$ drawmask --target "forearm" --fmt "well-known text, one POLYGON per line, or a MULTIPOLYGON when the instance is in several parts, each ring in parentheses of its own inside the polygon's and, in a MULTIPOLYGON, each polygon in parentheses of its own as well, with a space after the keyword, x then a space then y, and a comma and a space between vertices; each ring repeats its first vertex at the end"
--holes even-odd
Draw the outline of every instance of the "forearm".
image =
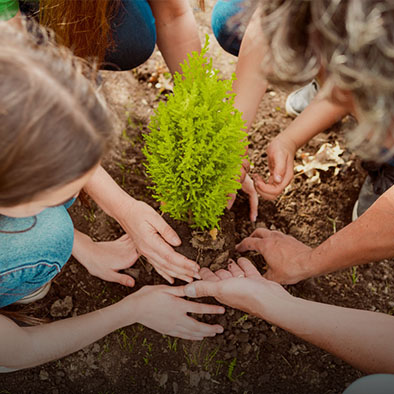
POLYGON ((355 265, 376 261, 394 256, 394 187, 392 187, 381 196, 360 218, 345 227, 333 235, 312 251, 309 266, 311 274, 315 275, 327 273, 355 265))
POLYGON ((200 51, 201 46, 196 23, 192 10, 187 1, 181 0, 162 1, 160 0, 150 0, 149 2, 156 20, 157 38, 157 44, 170 70, 174 75, 175 71, 181 72, 180 64, 187 58, 187 54, 193 51, 200 51))
POLYGON ((130 207, 130 201, 136 201, 122 189, 100 165, 94 174, 84 188, 84 189, 108 215, 114 218, 119 222, 121 219, 126 205, 130 207))
POLYGON ((117 329, 135 322, 132 317, 133 311, 128 311, 121 302, 91 313, 47 324, 31 327, 20 327, 10 320, 3 316, 0 316, 0 323, 2 335, 0 342, 1 349, 0 354, 0 365, 10 368, 27 368, 42 364, 63 357, 76 351, 98 340, 109 333, 117 329))
POLYGON ((281 134, 282 136, 291 140, 298 149, 319 133, 325 130, 341 119, 343 117, 350 112, 349 108, 345 105, 340 105, 333 102, 326 98, 321 98, 319 93, 311 103, 281 134))
MULTIPOLYGON (((333 354, 359 369, 371 373, 394 373, 394 317, 378 313, 340 307, 313 302, 297 298, 293 298, 285 307, 279 306, 271 317, 270 322, 319 347, 333 354)), ((261 312, 259 317, 266 318, 261 312)), ((259 309, 264 310, 265 306, 259 309)))
POLYGON ((267 50, 267 46, 261 26, 261 22, 259 13, 255 12, 245 32, 241 45, 235 73, 237 78, 234 82, 233 86, 233 90, 236 95, 234 105, 243 115, 243 119, 245 120, 247 129, 249 129, 255 118, 259 105, 266 90, 267 82, 264 76, 262 68, 262 61, 267 50))

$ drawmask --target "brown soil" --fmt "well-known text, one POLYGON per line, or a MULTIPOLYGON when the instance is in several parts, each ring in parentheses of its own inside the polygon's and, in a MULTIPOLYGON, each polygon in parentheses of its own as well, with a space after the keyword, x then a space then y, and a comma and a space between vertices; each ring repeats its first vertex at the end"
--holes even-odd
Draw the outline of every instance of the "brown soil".
MULTIPOLYGON (((273 394, 340 393, 362 373, 333 356, 268 323, 228 307, 224 316, 203 316, 202 321, 220 323, 225 329, 224 334, 199 342, 194 342, 166 337, 140 325, 136 325, 119 330, 82 350, 60 360, 31 369, 0 375, 0 394, 49 393, 53 394, 84 393, 101 394, 142 393, 260 393, 273 394)), ((225 252, 234 257, 233 246, 259 226, 276 229, 292 235, 311 246, 317 245, 350 222, 352 208, 365 175, 360 169, 358 160, 347 151, 343 155, 349 164, 343 165, 336 177, 333 170, 321 174, 321 184, 307 184, 305 176, 295 177, 292 190, 272 202, 260 200, 258 224, 248 221, 248 201, 241 191, 229 216, 232 227, 232 239, 227 239, 225 248, 209 262, 211 266, 225 252)), ((151 198, 143 164, 141 135, 146 132, 150 114, 162 97, 150 81, 162 61, 157 51, 148 62, 133 72, 105 72, 103 89, 115 113, 119 136, 115 149, 105 160, 105 167, 123 189, 134 197, 145 201, 158 209, 158 204, 151 198)), ((394 314, 392 261, 387 260, 304 281, 287 289, 295 296, 336 305, 394 314)), ((63 271, 55 280, 47 297, 23 309, 35 315, 55 320, 51 315, 51 305, 60 300, 64 301, 64 308, 60 308, 64 316, 75 316, 107 306, 145 285, 165 283, 144 259, 140 259, 130 271, 137 283, 133 290, 92 277, 72 258, 63 271)), ((266 147, 269 141, 291 121, 284 113, 285 97, 292 88, 270 86, 261 104, 257 118, 250 132, 250 156, 254 166, 252 171, 267 174, 266 147)), ((97 240, 115 239, 123 232, 113 219, 107 217, 91 200, 87 205, 78 200, 71 210, 76 227, 97 240)), ((210 30, 208 14, 196 13, 201 27, 201 36, 210 33, 214 63, 227 77, 234 69, 235 59, 216 46, 210 30)), ((316 152, 321 143, 339 141, 343 147, 343 132, 354 124, 353 119, 347 118, 330 130, 312 140, 302 151, 316 152)), ((247 254, 260 270, 264 272, 264 260, 255 253, 247 254)), ((208 258, 208 253, 198 256, 200 262, 208 258)), ((181 232, 183 244, 187 245, 188 241, 181 232)))

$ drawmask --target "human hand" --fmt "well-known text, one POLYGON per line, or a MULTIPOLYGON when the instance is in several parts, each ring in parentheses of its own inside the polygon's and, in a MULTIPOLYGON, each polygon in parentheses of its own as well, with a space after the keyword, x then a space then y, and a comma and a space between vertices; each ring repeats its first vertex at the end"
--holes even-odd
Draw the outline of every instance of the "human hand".
MULTIPOLYGON (((240 181, 242 185, 242 190, 247 194, 249 198, 250 212, 250 220, 255 223, 258 213, 258 195, 253 182, 248 173, 250 168, 250 164, 248 160, 244 159, 242 164, 240 181)), ((231 194, 228 203, 227 207, 230 211, 234 203, 236 198, 236 194, 231 194)))
POLYGON ((253 264, 247 258, 239 258, 236 264, 232 259, 227 270, 221 269, 214 273, 207 268, 202 268, 200 273, 203 280, 193 282, 185 286, 185 294, 189 297, 196 297, 213 296, 220 302, 234 308, 242 310, 250 314, 259 316, 267 320, 272 321, 279 302, 285 301, 291 299, 291 295, 284 290, 278 283, 270 281, 262 277, 253 264))
POLYGON ((132 309, 134 313, 134 317, 136 321, 160 333, 191 340, 201 340, 205 337, 215 335, 223 332, 223 328, 217 324, 211 325, 200 322, 187 315, 188 313, 203 314, 223 314, 226 310, 221 306, 192 302, 179 297, 185 297, 184 286, 176 287, 172 287, 164 285, 157 285, 155 286, 146 286, 128 297, 133 299, 132 309))
POLYGON ((256 250, 262 254, 268 266, 267 272, 264 278, 283 284, 294 284, 313 275, 311 260, 312 249, 293 237, 277 231, 273 231, 263 228, 259 228, 235 247, 238 252, 244 252, 250 250, 256 250))
POLYGON ((170 245, 177 246, 181 244, 181 241, 176 233, 155 210, 146 203, 129 198, 126 204, 123 208, 123 214, 119 216, 119 221, 123 228, 132 238, 136 246, 138 253, 145 256, 159 274, 172 284, 174 282, 173 278, 178 278, 188 282, 192 281, 193 277, 199 279, 199 265, 193 261, 178 253, 176 253, 170 245))
POLYGON ((134 286, 135 282, 133 278, 126 274, 119 273, 118 271, 131 267, 139 257, 134 241, 126 234, 114 241, 100 242, 95 242, 85 234, 75 230, 74 242, 72 254, 88 271, 92 275, 104 280, 121 284, 125 286, 134 286))
POLYGON ((262 198, 269 200, 274 200, 285 188, 292 180, 294 172, 294 158, 297 148, 296 144, 291 139, 287 138, 280 134, 272 140, 267 149, 268 163, 270 174, 268 181, 266 182, 257 174, 253 176, 256 189, 262 198))

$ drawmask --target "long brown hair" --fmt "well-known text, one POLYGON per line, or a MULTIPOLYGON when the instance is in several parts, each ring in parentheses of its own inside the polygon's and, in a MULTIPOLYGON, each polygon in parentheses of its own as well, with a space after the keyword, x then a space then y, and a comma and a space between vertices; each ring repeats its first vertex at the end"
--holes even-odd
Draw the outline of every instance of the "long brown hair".
POLYGON ((82 176, 98 163, 105 151, 112 129, 103 100, 96 94, 93 85, 83 76, 81 63, 75 59, 67 48, 58 48, 45 38, 45 32, 40 30, 40 45, 36 45, 33 39, 26 34, 15 30, 8 26, 0 26, 0 206, 7 207, 30 201, 38 194, 50 189, 62 186, 82 176))
POLYGON ((75 55, 88 59, 94 58, 102 63, 107 49, 115 44, 112 38, 111 25, 111 21, 120 5, 121 0, 85 0, 81 1, 59 0, 40 0, 40 23, 55 32, 58 43, 72 49, 75 55))

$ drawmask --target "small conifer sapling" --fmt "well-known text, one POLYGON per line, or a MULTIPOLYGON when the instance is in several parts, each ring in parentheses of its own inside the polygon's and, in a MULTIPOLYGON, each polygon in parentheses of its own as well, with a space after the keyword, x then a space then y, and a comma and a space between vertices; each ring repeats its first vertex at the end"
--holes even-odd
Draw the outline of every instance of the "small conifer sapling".
POLYGON ((149 124, 150 133, 144 136, 145 142, 144 153, 147 160, 146 164, 147 172, 153 182, 154 198, 161 202, 161 210, 177 220, 187 221, 191 227, 210 230, 219 227, 219 220, 226 207, 229 195, 241 187, 239 179, 247 142, 244 122, 239 111, 234 108, 234 95, 231 91, 235 75, 229 80, 219 80, 218 71, 212 67, 212 59, 207 59, 208 37, 201 53, 193 52, 182 65, 182 74, 176 73, 174 77, 174 88, 172 94, 167 95, 167 101, 160 102, 149 124))

